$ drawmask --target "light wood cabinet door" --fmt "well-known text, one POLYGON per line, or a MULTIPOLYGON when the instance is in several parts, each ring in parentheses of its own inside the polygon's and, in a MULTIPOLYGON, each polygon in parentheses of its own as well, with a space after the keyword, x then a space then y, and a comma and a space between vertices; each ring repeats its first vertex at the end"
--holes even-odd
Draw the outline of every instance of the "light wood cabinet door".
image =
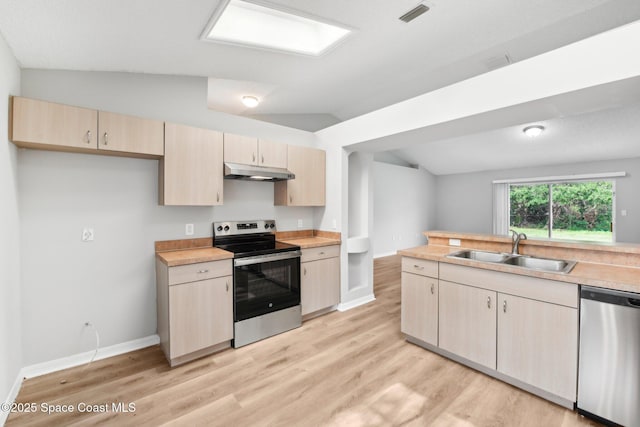
POLYGON ((435 346, 438 346, 438 280, 434 278, 423 276, 405 272, 401 272, 401 330, 403 333, 435 346))
POLYGON ((26 98, 20 97, 12 97, 12 114, 10 139, 17 145, 29 148, 40 148, 54 150, 58 149, 64 151, 95 151, 97 147, 97 132, 98 114, 97 110, 88 109, 26 98))
POLYGON ((287 157, 287 145, 280 143, 267 140, 259 139, 258 144, 258 166, 268 167, 285 168, 288 168, 287 157))
POLYGON ((448 351, 492 369, 496 369, 496 292, 440 280, 439 285, 439 347, 448 351))
POLYGON ((210 206, 223 204, 223 136, 221 132, 169 123, 165 123, 165 156, 160 161, 160 183, 159 187, 160 197, 160 204, 166 205, 210 206))
POLYGON ((226 133, 224 135, 224 162, 254 165, 258 165, 258 138, 226 133))
POLYGON ((99 129, 98 149, 100 150, 123 153, 129 153, 160 157, 164 155, 164 122, 160 121, 113 113, 100 111, 98 119, 99 123, 98 129, 99 129))
POLYGON ((569 400, 575 402, 577 385, 578 335, 578 313, 577 309, 504 294, 498 294, 498 338, 497 369, 502 373, 569 400))
POLYGON ((326 168, 326 154, 324 150, 306 147, 288 145, 288 162, 287 166, 288 170, 295 174, 295 179, 291 180, 275 182, 274 187, 274 205, 299 206, 325 206, 326 168))
POLYGON ((301 263, 301 307, 302 315, 304 315, 336 305, 340 302, 340 268, 339 257, 301 263))
POLYGON ((233 339, 233 315, 232 276, 226 276, 213 279, 169 286, 169 320, 170 342, 170 358, 172 359, 233 339))

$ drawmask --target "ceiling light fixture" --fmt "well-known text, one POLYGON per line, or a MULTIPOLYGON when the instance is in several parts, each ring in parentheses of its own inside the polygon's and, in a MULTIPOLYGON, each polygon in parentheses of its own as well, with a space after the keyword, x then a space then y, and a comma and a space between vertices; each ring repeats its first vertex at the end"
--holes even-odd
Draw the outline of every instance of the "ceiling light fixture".
POLYGON ((532 125, 524 128, 523 131, 524 134, 531 138, 534 138, 542 134, 545 129, 545 127, 541 125, 532 125))
POLYGON ((253 96, 243 96, 242 98, 242 102, 246 107, 250 108, 254 108, 259 104, 259 100, 257 97, 253 96))
POLYGON ((248 46, 316 56, 322 54, 330 47, 348 35, 352 31, 340 26, 323 22, 314 17, 306 17, 300 12, 283 10, 281 6, 268 6, 262 1, 258 4, 244 0, 228 0, 222 2, 220 7, 214 14, 204 31, 201 39, 209 41, 215 41, 248 46))

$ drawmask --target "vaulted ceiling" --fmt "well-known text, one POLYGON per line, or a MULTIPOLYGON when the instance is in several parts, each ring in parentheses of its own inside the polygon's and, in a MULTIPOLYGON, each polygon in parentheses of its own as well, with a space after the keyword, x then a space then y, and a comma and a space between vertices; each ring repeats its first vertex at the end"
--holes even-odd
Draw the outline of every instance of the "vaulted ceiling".
MULTIPOLYGON (((343 24, 356 30, 344 42, 320 57, 311 57, 202 41, 200 35, 219 4, 220 0, 138 0, 134 1, 116 0, 0 0, 0 31, 23 68, 114 71, 208 77, 216 91, 213 96, 215 109, 314 131, 436 89, 539 54, 640 19, 640 2, 635 0, 494 0, 487 2, 468 0, 426 0, 430 10, 409 24, 397 18, 417 5, 417 0, 269 0, 270 3, 343 24), (238 97, 252 87, 266 88, 263 102, 253 110, 238 108, 238 97)), ((420 160, 422 149, 395 152, 428 167, 428 160, 420 160)), ((503 130, 481 136, 480 143, 491 145, 502 138, 503 130)), ((437 152, 450 144, 464 145, 465 141, 453 139, 429 147, 437 152)), ((566 125, 585 129, 592 120, 584 117, 566 125)), ((441 170, 432 164, 435 173, 452 173, 465 169, 448 168, 441 170)), ((620 118, 639 114, 636 109, 622 109, 620 118)))

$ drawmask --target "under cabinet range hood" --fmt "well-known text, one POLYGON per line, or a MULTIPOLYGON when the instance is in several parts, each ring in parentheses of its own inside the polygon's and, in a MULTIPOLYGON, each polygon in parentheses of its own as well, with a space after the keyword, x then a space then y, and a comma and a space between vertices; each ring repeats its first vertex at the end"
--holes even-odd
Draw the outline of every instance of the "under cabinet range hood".
POLYGON ((264 181, 271 182, 287 180, 295 178, 295 175, 288 170, 283 168, 265 167, 259 166, 224 162, 224 179, 237 179, 255 181, 264 181))

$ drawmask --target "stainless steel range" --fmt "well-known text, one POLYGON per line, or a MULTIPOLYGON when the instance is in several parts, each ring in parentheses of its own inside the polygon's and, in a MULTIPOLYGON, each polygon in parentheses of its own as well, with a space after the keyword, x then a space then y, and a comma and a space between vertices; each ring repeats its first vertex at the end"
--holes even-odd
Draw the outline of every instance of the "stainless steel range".
POLYGON ((256 220, 254 221, 230 221, 213 223, 214 246, 234 253, 234 271, 233 275, 234 289, 234 335, 233 346, 237 348, 286 331, 301 326, 300 287, 300 247, 276 241, 275 236, 275 220, 256 220))

